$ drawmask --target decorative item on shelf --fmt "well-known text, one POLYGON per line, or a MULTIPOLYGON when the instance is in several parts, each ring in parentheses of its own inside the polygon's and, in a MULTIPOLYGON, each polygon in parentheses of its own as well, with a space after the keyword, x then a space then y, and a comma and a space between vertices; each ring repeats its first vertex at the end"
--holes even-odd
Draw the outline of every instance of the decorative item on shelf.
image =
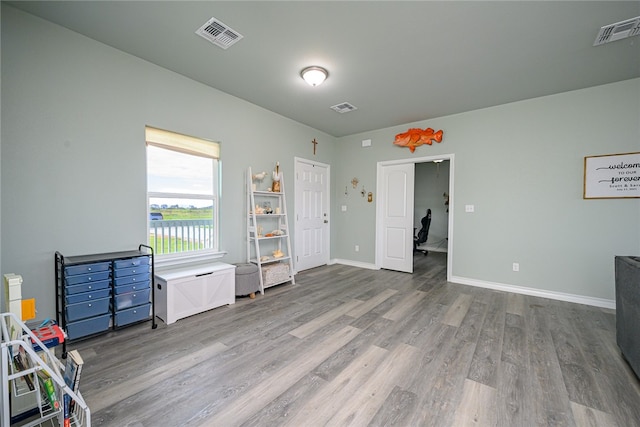
POLYGON ((419 128, 411 128, 406 132, 395 135, 395 140, 393 144, 403 147, 408 147, 412 153, 415 152, 415 148, 424 144, 431 145, 433 141, 440 143, 442 140, 443 134, 442 130, 435 131, 431 128, 427 128, 423 130, 419 128))
POLYGON ((351 183, 354 189, 358 187, 357 186, 359 182, 359 181, 355 176, 351 181, 351 183))
POLYGON ((267 175, 267 174, 264 170, 263 172, 252 175, 252 181, 254 181, 254 183, 252 183, 252 188, 255 192, 257 187, 256 188, 255 180, 261 183, 267 175))
POLYGON ((373 200, 373 196, 372 192, 369 192, 368 195, 368 201, 370 204, 373 200))
POLYGON ((267 261, 271 259, 270 257, 265 255, 266 256, 261 256, 260 259, 261 262, 263 262, 267 261))
POLYGON ((282 258, 284 255, 284 253, 279 249, 272 251, 273 258, 282 258))
POLYGON ((263 207, 265 215, 266 214, 272 214, 273 212, 273 208, 272 210, 271 203, 269 202, 265 202, 263 207))
POLYGON ((257 236, 258 238, 263 237, 263 227, 260 225, 258 225, 257 228, 257 236))
POLYGON ((274 236, 280 236, 284 235, 284 232, 281 230, 274 230, 270 233, 274 236))
POLYGON ((257 204, 256 203, 255 209, 255 213, 258 214, 264 214, 264 208, 257 204))
POLYGON ((272 179, 273 181, 271 189, 274 192, 279 192, 281 191, 280 186, 281 174, 279 168, 279 162, 276 162, 276 166, 275 169, 272 174, 272 179))

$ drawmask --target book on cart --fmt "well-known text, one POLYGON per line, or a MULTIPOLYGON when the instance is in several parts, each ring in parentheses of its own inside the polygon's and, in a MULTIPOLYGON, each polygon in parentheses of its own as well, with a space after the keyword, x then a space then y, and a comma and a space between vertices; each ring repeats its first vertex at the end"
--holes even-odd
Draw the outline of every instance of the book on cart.
MULTIPOLYGON (((80 354, 77 350, 72 350, 67 353, 67 360, 65 366, 65 370, 63 378, 66 384, 74 393, 78 394, 80 378, 84 362, 80 354)), ((63 401, 64 399, 64 427, 68 427, 70 423, 71 414, 74 408, 74 403, 69 395, 65 393, 63 401)))
POLYGON ((53 380, 45 371, 39 370, 37 373, 38 379, 42 387, 43 394, 50 406, 52 410, 56 411, 60 409, 60 402, 58 401, 53 380))
MULTIPOLYGON (((13 356, 14 365, 18 371, 25 371, 31 367, 26 357, 22 348, 20 348, 18 352, 13 356)), ((26 384, 29 390, 32 391, 35 389, 32 376, 31 374, 28 374, 21 377, 21 378, 26 384)))

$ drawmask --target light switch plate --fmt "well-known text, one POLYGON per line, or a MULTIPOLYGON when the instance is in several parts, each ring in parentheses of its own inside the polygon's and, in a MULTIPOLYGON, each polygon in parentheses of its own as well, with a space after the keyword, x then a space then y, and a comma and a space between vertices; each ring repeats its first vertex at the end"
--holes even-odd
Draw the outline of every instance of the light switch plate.
POLYGON ((465 205, 465 212, 472 213, 476 210, 475 209, 474 205, 465 205))

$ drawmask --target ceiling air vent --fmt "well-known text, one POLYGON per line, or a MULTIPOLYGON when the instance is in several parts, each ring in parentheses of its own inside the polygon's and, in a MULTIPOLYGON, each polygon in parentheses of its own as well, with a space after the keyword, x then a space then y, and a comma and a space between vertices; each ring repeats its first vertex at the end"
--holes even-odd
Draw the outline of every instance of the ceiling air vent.
POLYGON ((224 49, 226 49, 238 41, 243 38, 243 36, 220 21, 213 17, 195 32, 197 34, 214 44, 224 49))
POLYGON ((601 27, 594 43, 594 46, 600 45, 622 39, 638 35, 640 34, 640 16, 634 18, 616 23, 601 27))
POLYGON ((344 102, 339 104, 329 107, 339 113, 346 113, 357 109, 358 108, 348 102, 344 102))

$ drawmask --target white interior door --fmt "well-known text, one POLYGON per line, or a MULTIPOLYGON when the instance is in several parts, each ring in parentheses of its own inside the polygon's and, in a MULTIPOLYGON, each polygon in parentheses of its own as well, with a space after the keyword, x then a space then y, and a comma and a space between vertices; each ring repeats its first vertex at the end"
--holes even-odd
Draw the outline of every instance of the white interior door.
POLYGON ((382 192, 380 202, 381 203, 382 225, 380 256, 380 264, 381 268, 413 273, 413 218, 415 165, 413 163, 382 166, 382 192))
POLYGON ((296 172, 295 193, 296 219, 295 256, 296 272, 324 265, 329 262, 329 215, 330 211, 328 198, 329 186, 329 166, 324 164, 296 158, 296 172))

